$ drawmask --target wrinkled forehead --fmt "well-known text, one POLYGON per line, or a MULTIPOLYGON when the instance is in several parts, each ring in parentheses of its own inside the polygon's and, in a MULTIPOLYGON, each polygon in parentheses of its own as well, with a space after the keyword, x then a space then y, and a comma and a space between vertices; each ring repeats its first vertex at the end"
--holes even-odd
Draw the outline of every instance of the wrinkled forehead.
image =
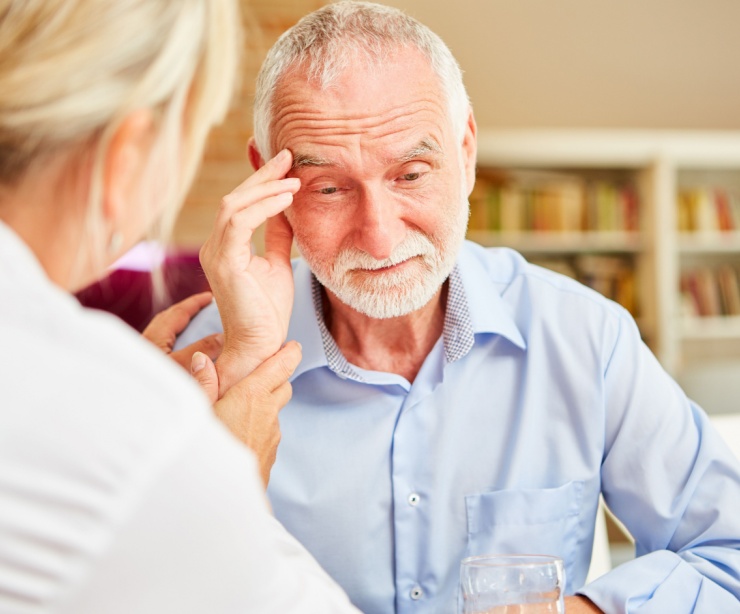
POLYGON ((416 124, 425 126, 425 131, 442 143, 443 133, 452 125, 442 86, 428 59, 418 51, 407 50, 388 57, 385 62, 369 61, 351 62, 330 80, 320 79, 310 73, 303 64, 294 66, 279 81, 274 94, 270 133, 273 150, 287 146, 297 138, 304 140, 361 133, 367 137, 378 138, 411 129, 416 124), (440 135, 433 134, 435 125, 440 135))

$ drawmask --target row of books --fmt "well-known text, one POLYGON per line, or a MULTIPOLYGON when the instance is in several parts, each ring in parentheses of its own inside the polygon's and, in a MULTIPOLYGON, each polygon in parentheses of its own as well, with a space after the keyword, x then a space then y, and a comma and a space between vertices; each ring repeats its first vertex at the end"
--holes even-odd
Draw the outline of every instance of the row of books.
POLYGON ((638 316, 638 305, 634 267, 631 259, 627 257, 588 254, 571 257, 553 258, 530 258, 530 262, 545 267, 573 278, 590 287, 605 296, 619 303, 631 312, 634 316, 638 316))
POLYGON ((636 232, 639 226, 639 206, 637 192, 633 186, 600 180, 591 180, 578 176, 541 172, 520 172, 498 179, 479 177, 476 183, 476 188, 470 198, 471 208, 470 228, 474 230, 485 230, 499 232, 543 231, 550 232, 615 231, 636 232))
POLYGON ((681 189, 678 195, 677 209, 678 215, 678 229, 682 232, 722 232, 740 230, 740 201, 737 196, 733 195, 722 189, 697 187, 681 189))
POLYGON ((680 280, 683 315, 704 317, 705 316, 740 315, 740 286, 737 269, 727 263, 714 267, 697 267, 682 271, 680 280))

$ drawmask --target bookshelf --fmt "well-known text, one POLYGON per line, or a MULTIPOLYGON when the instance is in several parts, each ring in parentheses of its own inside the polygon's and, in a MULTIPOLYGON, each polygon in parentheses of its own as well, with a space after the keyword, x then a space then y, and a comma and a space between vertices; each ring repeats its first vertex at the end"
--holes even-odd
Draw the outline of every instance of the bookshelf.
POLYGON ((666 369, 680 380, 682 372, 713 360, 740 361, 740 241, 740 133, 632 130, 492 130, 479 133, 478 184, 471 198, 471 220, 468 238, 488 246, 505 245, 521 251, 528 259, 572 275, 621 302, 634 314, 644 338, 666 369), (705 302, 697 308, 697 295, 705 302))

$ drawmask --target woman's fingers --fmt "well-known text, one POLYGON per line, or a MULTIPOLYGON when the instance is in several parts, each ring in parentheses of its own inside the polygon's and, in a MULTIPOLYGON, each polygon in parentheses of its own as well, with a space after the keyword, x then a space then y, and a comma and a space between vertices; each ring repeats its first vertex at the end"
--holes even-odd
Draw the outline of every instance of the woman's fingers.
POLYGON ((290 341, 274 355, 266 360, 258 367, 249 376, 253 382, 257 381, 267 391, 274 392, 287 382, 299 364, 302 356, 301 345, 295 341, 290 341))
POLYGON ((223 348, 224 337, 222 333, 216 333, 205 337, 182 349, 171 352, 170 357, 187 370, 192 367, 192 358, 195 353, 202 353, 206 355, 213 361, 217 359, 223 348))
POLYGON ((192 357, 190 366, 191 374, 198 383, 208 398, 212 405, 217 401, 219 385, 217 373, 213 361, 207 356, 200 352, 195 352, 192 357))
MULTIPOLYGON (((275 460, 276 452, 280 439, 278 413, 291 398, 292 388, 288 381, 301 359, 301 348, 297 342, 293 341, 287 344, 278 352, 264 362, 248 376, 228 390, 214 405, 215 414, 221 419, 237 438, 250 447, 257 457, 265 485, 269 479, 270 470, 275 460)), ((202 376, 201 385, 213 382, 212 377, 202 376)), ((203 360, 207 357, 199 355, 199 359, 203 360)))
POLYGON ((159 347, 167 353, 171 351, 178 333, 182 332, 196 314, 213 301, 211 292, 203 292, 191 296, 173 305, 157 314, 142 332, 142 336, 159 347))

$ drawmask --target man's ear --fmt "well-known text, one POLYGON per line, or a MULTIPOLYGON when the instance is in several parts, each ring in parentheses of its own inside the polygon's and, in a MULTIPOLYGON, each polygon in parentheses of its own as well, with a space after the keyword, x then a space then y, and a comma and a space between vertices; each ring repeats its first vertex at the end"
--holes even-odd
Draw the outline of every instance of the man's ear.
POLYGON ((477 128, 472 108, 471 107, 469 114, 463 138, 462 146, 463 160, 466 174, 467 190, 468 197, 472 191, 475 181, 477 153, 477 128))
POLYGON ((106 152, 104 165, 103 212, 105 219, 110 221, 114 228, 121 230, 131 213, 130 209, 133 203, 138 197, 138 191, 148 160, 154 132, 153 116, 149 109, 139 109, 126 116, 112 135, 106 152))
POLYGON ((262 157, 257 148, 256 143, 254 137, 250 137, 248 143, 247 147, 248 151, 248 157, 250 162, 252 166, 255 171, 260 169, 265 163, 262 157))

